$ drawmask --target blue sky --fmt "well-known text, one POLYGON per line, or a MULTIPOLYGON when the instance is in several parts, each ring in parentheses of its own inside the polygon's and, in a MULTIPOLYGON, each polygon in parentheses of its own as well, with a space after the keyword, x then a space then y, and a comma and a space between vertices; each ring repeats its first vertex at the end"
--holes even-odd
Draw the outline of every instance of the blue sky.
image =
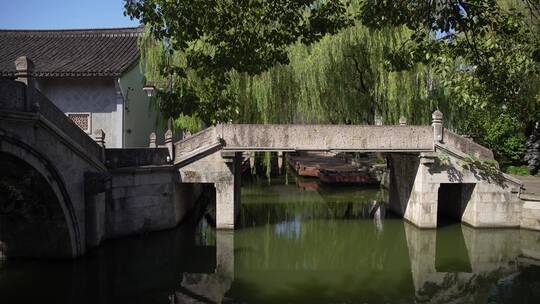
POLYGON ((57 29, 90 28, 127 27, 136 26, 139 24, 137 20, 131 20, 127 17, 123 15, 123 0, 0 0, 0 29, 57 29))

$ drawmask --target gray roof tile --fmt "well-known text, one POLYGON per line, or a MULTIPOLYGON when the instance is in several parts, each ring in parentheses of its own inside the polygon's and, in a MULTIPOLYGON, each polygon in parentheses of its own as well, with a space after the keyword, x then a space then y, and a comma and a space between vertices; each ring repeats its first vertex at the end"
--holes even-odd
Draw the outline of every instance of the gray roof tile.
POLYGON ((34 62, 35 68, 34 73, 36 77, 95 76, 120 76, 139 59, 139 51, 137 41, 139 36, 144 32, 142 27, 132 28, 96 29, 80 30, 0 30, 0 76, 14 77, 15 71, 14 61, 21 56, 26 56, 34 62))

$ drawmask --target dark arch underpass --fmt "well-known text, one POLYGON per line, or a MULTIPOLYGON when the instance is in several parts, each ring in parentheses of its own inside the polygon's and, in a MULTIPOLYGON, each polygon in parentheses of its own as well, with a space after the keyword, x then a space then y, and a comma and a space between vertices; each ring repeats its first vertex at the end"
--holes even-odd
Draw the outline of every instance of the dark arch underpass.
POLYGON ((64 212, 59 199, 48 180, 51 176, 45 177, 30 164, 15 156, 4 152, 0 152, 0 169, 3 173, 0 177, 0 248, 4 255, 8 257, 71 257, 72 251, 71 238, 64 212))

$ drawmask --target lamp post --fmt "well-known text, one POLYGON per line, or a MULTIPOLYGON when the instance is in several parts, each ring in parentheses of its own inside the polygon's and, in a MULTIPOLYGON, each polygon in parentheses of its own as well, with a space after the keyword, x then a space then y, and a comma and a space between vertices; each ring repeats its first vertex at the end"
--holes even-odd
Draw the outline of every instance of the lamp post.
POLYGON ((155 95, 155 86, 151 85, 146 85, 142 88, 144 89, 142 90, 146 92, 148 97, 154 97, 155 95))
MULTIPOLYGON (((171 93, 172 89, 172 78, 169 74, 166 80, 147 81, 144 86, 142 91, 146 92, 147 96, 151 98, 156 96, 156 87, 157 85, 166 86, 166 91, 171 93)), ((168 121, 167 122, 167 131, 165 135, 166 139, 165 140, 167 145, 167 141, 170 141, 172 144, 172 117, 169 117, 168 121)), ((169 149, 171 154, 171 158, 172 156, 172 151, 173 150, 169 149)))
POLYGON ((147 81, 144 86, 143 89, 147 94, 148 97, 155 97, 156 95, 156 87, 160 86, 165 87, 166 85, 166 91, 171 93, 172 89, 172 78, 169 74, 169 76, 167 76, 167 80, 155 80, 147 81))

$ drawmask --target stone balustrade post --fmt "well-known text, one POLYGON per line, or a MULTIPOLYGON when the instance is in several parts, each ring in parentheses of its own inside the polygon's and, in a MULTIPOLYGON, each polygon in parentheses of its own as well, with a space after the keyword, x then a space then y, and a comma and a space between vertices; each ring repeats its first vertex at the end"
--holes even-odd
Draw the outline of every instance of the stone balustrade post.
POLYGON ((282 172, 283 162, 284 154, 283 156, 283 151, 279 151, 277 152, 278 160, 278 171, 280 175, 282 172))
POLYGON ((171 129, 169 129, 165 132, 165 136, 164 143, 168 150, 171 162, 172 161, 174 161, 174 152, 173 137, 173 133, 171 129))
POLYGON ((105 139, 106 135, 104 131, 101 129, 96 129, 94 133, 94 138, 97 144, 101 147, 102 151, 102 153, 101 157, 103 162, 105 162, 106 158, 105 153, 105 139))
POLYGON ((157 137, 155 132, 152 132, 149 137, 149 148, 156 148, 157 146, 157 137))
POLYGON ((34 70, 34 65, 33 61, 29 58, 25 56, 20 56, 15 61, 15 67, 16 71, 15 75, 16 77, 16 81, 24 83, 26 86, 26 102, 25 107, 27 111, 33 110, 35 109, 39 109, 39 104, 34 104, 32 101, 32 93, 35 88, 35 81, 33 76, 34 70))
POLYGON ((406 126, 407 124, 407 119, 403 116, 402 115, 399 119, 399 125, 402 126, 406 126))
POLYGON ((384 125, 383 118, 381 116, 377 115, 375 115, 374 120, 374 125, 380 126, 384 125))
POLYGON ((249 151, 249 158, 250 168, 253 174, 254 172, 255 174, 256 169, 255 171, 255 152, 251 151, 250 153, 249 151))
POLYGON ((436 110, 432 115, 432 123, 434 134, 434 141, 437 142, 443 142, 443 113, 438 110, 436 110))

